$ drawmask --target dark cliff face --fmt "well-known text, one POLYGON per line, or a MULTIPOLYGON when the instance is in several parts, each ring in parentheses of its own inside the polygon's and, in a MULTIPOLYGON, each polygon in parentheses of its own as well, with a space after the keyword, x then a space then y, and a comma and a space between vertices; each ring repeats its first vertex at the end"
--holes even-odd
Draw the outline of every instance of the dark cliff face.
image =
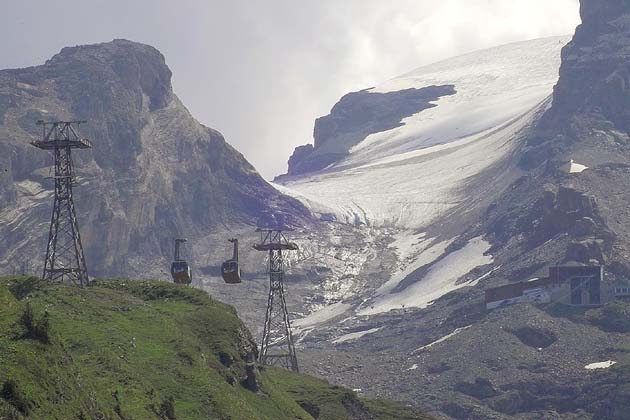
POLYGON ((0 71, 0 162, 2 171, 0 181, 0 235, 6 239, 0 246, 0 268, 9 270, 24 261, 38 266, 45 247, 52 200, 49 173, 53 156, 28 144, 41 135, 36 120, 87 120, 88 124, 82 125, 81 134, 91 140, 94 147, 88 151, 76 151, 73 155, 78 176, 75 192, 80 224, 90 272, 94 275, 129 274, 130 267, 139 267, 157 258, 170 258, 173 237, 184 236, 195 239, 233 225, 254 224, 261 215, 285 210, 287 223, 293 223, 308 217, 305 208, 294 200, 281 195, 259 176, 255 169, 214 130, 203 126, 194 119, 172 91, 171 74, 161 53, 152 47, 124 40, 117 40, 108 43, 65 48, 42 66, 0 71))
POLYGON ((625 210, 630 204, 628 197, 630 180, 630 63, 627 59, 630 55, 630 1, 612 0, 581 0, 582 24, 577 28, 574 38, 563 50, 559 81, 554 89, 553 103, 532 132, 519 159, 521 168, 526 170, 525 175, 488 213, 488 231, 495 240, 495 245, 506 250, 505 259, 511 259, 515 270, 568 262, 605 264, 612 277, 624 277, 628 269, 625 256, 630 248, 630 219, 625 210), (586 171, 570 173, 571 161, 587 166, 586 171), (569 197, 575 205, 565 208, 559 203, 563 197, 569 197), (554 244, 552 253, 541 250, 550 244, 554 244), (515 236, 524 239, 516 246, 515 236), (521 262, 528 265, 519 268, 521 262))
POLYGON ((314 146, 308 145, 297 147, 289 160, 288 175, 299 175, 323 169, 330 165, 338 162, 348 156, 350 149, 362 141, 371 134, 389 130, 401 126, 403 119, 435 106, 432 102, 437 100, 442 96, 455 94, 454 86, 450 85, 443 86, 431 86, 419 89, 407 89, 399 91, 384 93, 373 92, 366 90, 347 94, 333 107, 329 115, 317 119, 314 128, 314 146))
POLYGON ((580 11, 583 23, 577 28, 573 39, 563 50, 559 81, 554 91, 554 106, 545 118, 549 125, 563 124, 563 120, 577 114, 588 115, 612 122, 617 129, 630 131, 630 60, 630 0, 582 0, 580 11))

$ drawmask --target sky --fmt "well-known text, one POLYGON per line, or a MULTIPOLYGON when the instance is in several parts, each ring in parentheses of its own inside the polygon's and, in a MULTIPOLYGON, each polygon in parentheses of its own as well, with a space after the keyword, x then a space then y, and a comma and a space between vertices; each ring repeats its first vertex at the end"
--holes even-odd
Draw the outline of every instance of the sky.
POLYGON ((242 153, 268 179, 285 172, 288 158, 296 146, 312 142, 313 125, 316 118, 327 114, 335 103, 346 93, 370 87, 424 65, 468 52, 516 41, 573 33, 579 21, 579 0, 158 0, 1 0, 0 24, 0 68, 14 68, 41 64, 65 46, 102 42, 124 38, 153 45, 163 53, 172 72, 174 91, 199 121, 222 132, 228 142, 242 153))

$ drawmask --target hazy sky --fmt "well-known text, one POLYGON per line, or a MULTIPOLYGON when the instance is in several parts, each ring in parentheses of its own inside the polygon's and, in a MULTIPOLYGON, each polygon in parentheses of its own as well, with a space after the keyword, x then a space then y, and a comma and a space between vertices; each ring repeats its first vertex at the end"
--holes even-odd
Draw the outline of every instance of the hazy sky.
POLYGON ((229 142, 242 152, 268 179, 286 170, 286 161, 295 146, 311 142, 314 119, 325 114, 344 93, 369 87, 425 64, 474 50, 510 42, 554 35, 571 34, 579 21, 579 0, 145 0, 1 0, 0 24, 0 69, 40 64, 65 46, 108 41, 117 38, 125 38, 153 45, 163 53, 172 71, 175 92, 199 121, 221 131, 229 142))

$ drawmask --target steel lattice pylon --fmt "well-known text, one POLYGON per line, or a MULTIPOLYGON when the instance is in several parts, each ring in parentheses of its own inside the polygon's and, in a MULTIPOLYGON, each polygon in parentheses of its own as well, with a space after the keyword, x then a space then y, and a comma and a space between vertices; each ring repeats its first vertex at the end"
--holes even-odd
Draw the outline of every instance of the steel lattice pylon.
POLYGON ((281 230, 259 229, 261 233, 261 243, 254 245, 255 250, 269 252, 268 268, 270 283, 269 295, 259 360, 262 365, 279 366, 297 372, 299 371, 295 347, 293 340, 285 296, 284 283, 284 263, 282 251, 297 250, 297 244, 287 241, 281 230))
POLYGON ((69 121, 49 122, 37 121, 38 125, 42 126, 42 140, 35 141, 30 144, 41 149, 54 151, 54 173, 55 195, 48 240, 43 275, 44 280, 73 283, 79 285, 86 285, 88 281, 88 275, 77 220, 73 197, 73 191, 74 171, 71 150, 76 148, 81 149, 91 148, 90 142, 85 139, 81 139, 77 133, 79 125, 86 121, 69 121))

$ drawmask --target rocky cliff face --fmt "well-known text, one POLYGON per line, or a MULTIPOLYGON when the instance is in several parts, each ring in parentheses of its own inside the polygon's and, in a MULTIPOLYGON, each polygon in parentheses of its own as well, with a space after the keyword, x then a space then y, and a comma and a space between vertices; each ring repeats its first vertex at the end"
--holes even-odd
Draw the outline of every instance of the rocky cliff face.
POLYGON ((613 123, 615 127, 623 131, 628 131, 630 123, 630 64, 627 59, 630 54, 630 17, 628 13, 630 3, 623 0, 583 0, 580 11, 583 23, 578 27, 571 43, 564 49, 562 57, 561 77, 554 93, 554 107, 547 117, 556 119, 577 114, 596 115, 613 123))
POLYGON ((413 88, 387 93, 372 92, 368 89, 347 94, 334 106, 329 115, 318 118, 315 122, 314 131, 314 145, 307 145, 296 148, 288 163, 288 175, 299 175, 320 170, 339 162, 348 155, 350 149, 371 134, 389 130, 403 125, 402 120, 423 110, 437 106, 431 103, 443 96, 455 94, 455 88, 451 84, 442 86, 430 86, 418 89, 413 88))
POLYGON ((261 214, 278 212, 280 208, 287 209, 285 220, 290 223, 307 216, 307 211, 298 203, 281 195, 259 176, 255 169, 214 130, 197 123, 171 89, 171 73, 162 55, 153 47, 124 40, 117 40, 108 43, 66 48, 41 66, 0 71, 0 198, 0 234, 4 239, 0 245, 0 270, 10 271, 27 264, 29 271, 39 270, 39 261, 43 258, 52 202, 52 181, 48 179, 53 156, 28 144, 41 135, 36 120, 87 120, 80 133, 92 141, 94 149, 73 153, 78 175, 75 191, 81 231, 91 275, 138 274, 148 269, 145 275, 155 272, 152 262, 170 257, 173 237, 182 236, 198 239, 236 225, 254 225, 261 214))
POLYGON ((491 211, 497 217, 512 213, 507 207, 516 210, 515 203, 522 208, 531 208, 527 215, 513 218, 522 227, 509 231, 508 235, 523 234, 535 239, 533 243, 569 238, 561 248, 567 248, 557 262, 576 261, 584 263, 594 260, 616 267, 625 264, 623 255, 630 244, 630 232, 626 227, 629 221, 624 209, 630 204, 626 199, 627 193, 630 144, 628 133, 630 126, 630 67, 627 58, 630 53, 630 3, 626 1, 608 0, 582 0, 581 5, 582 24, 577 28, 574 38, 563 50, 559 81, 554 90, 553 105, 545 114, 527 143, 520 162, 528 173, 499 206, 491 211), (556 198, 565 204, 551 205, 556 198), (525 204, 535 202, 537 196, 538 204, 531 206, 525 204), (573 162, 582 164, 577 171, 573 162))

